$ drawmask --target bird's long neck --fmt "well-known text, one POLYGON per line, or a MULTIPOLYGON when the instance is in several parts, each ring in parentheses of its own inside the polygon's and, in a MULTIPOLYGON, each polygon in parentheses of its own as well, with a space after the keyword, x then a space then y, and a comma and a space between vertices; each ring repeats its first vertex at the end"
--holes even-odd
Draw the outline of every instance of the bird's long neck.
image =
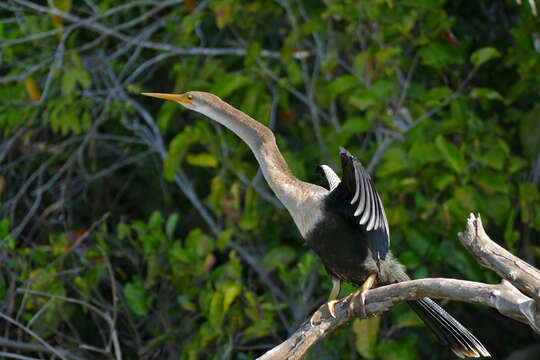
POLYGON ((200 112, 228 128, 241 138, 250 148, 254 154, 259 164, 265 179, 278 198, 292 215, 303 236, 307 232, 315 216, 315 212, 319 209, 318 198, 313 196, 321 191, 318 186, 298 180, 292 173, 277 146, 274 135, 270 129, 238 110, 224 102, 220 101, 216 106, 203 108, 200 112))

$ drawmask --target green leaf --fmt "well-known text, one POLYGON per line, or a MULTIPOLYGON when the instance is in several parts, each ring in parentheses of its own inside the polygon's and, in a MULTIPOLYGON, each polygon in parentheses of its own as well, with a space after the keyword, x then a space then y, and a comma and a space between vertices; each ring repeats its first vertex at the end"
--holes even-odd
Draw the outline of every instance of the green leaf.
POLYGON ((519 232, 515 230, 515 225, 516 211, 512 208, 509 215, 508 215, 504 234, 505 242, 508 248, 511 252, 515 252, 515 246, 519 238, 519 232))
POLYGON ((415 348, 412 344, 400 342, 392 341, 388 341, 377 346, 376 352, 379 358, 383 360, 417 360, 417 353, 415 348))
POLYGON ((234 234, 234 230, 230 228, 223 230, 219 236, 216 243, 216 246, 219 251, 223 251, 226 247, 229 241, 232 237, 234 234))
POLYGON ((77 70, 73 68, 69 68, 64 71, 61 81, 62 85, 62 88, 65 95, 70 95, 73 91, 77 82, 77 70))
POLYGON ((219 290, 213 293, 211 298, 209 310, 209 321, 211 326, 216 330, 221 331, 222 325, 224 318, 225 313, 224 312, 224 296, 219 290))
POLYGON ((431 107, 438 106, 452 94, 452 90, 446 86, 440 86, 430 89, 428 92, 424 97, 424 100, 427 107, 431 107))
POLYGON ((424 324, 422 320, 418 317, 418 315, 411 311, 406 311, 408 312, 400 313, 395 320, 395 324, 398 328, 415 327, 419 327, 424 326, 424 324))
POLYGON ((125 238, 130 234, 131 230, 131 228, 126 224, 122 222, 119 222, 117 226, 117 235, 119 239, 121 239, 125 238))
POLYGON ((177 213, 172 213, 168 218, 166 222, 165 228, 165 232, 168 238, 170 239, 174 233, 175 228, 179 218, 179 214, 177 213))
POLYGON ((365 132, 369 130, 373 127, 372 123, 364 117, 353 117, 347 119, 339 131, 336 137, 335 142, 337 144, 344 144, 348 143, 350 139, 354 136, 365 132))
POLYGON ((408 165, 407 156, 406 152, 400 147, 395 146, 390 148, 384 153, 383 157, 384 161, 380 167, 376 171, 377 178, 378 177, 384 178, 388 176, 399 172, 407 169, 408 165))
POLYGON ((138 315, 142 316, 147 314, 153 301, 154 297, 153 295, 146 298, 146 293, 140 278, 136 276, 133 281, 125 285, 124 289, 124 293, 126 297, 128 305, 133 312, 138 315))
POLYGON ((540 105, 537 104, 534 109, 525 115, 520 113, 519 116, 521 118, 519 122, 520 134, 521 145, 523 148, 525 155, 531 159, 536 159, 537 154, 540 152, 540 121, 537 120, 540 119, 540 105))
POLYGON ((380 316, 368 318, 363 320, 356 318, 353 321, 352 327, 353 331, 356 335, 356 339, 355 343, 356 349, 361 356, 365 358, 374 358, 377 341, 378 332, 380 327, 380 316))
POLYGON ((358 92, 354 95, 353 95, 349 98, 349 102, 350 104, 358 109, 363 111, 377 104, 377 100, 373 94, 368 91, 361 91, 363 92, 358 92))
POLYGON ((279 264, 287 265, 297 256, 293 248, 285 245, 285 246, 276 247, 271 250, 264 256, 263 261, 264 268, 268 271, 272 271, 279 264))
POLYGON ((434 178, 433 181, 433 185, 434 185, 436 189, 441 190, 439 191, 443 190, 450 185, 454 183, 455 183, 456 179, 454 175, 450 173, 442 173, 434 178))
POLYGON ((205 234, 199 229, 193 229, 187 236, 185 240, 185 245, 186 249, 193 251, 201 258, 205 258, 208 254, 214 250, 214 243, 213 239, 209 236, 205 234))
POLYGON ((520 157, 514 156, 513 155, 510 159, 509 170, 511 174, 512 174, 523 169, 524 168, 528 165, 528 162, 524 159, 520 157))
POLYGON ((454 47, 452 45, 439 43, 440 42, 430 42, 425 46, 421 48, 419 52, 422 59, 425 64, 429 66, 433 67, 437 69, 441 69, 448 64, 459 64, 463 62, 462 57, 457 54, 458 50, 454 47))
POLYGON ((500 225, 504 224, 509 215, 511 207, 510 199, 507 195, 497 194, 496 195, 484 197, 480 203, 482 206, 482 212, 486 214, 491 218, 494 219, 496 224, 500 225))
POLYGON ((414 142, 410 149, 408 154, 408 158, 412 165, 417 166, 417 167, 425 164, 434 163, 438 162, 443 160, 443 159, 435 143, 429 142, 414 142))
POLYGON ((415 250, 418 255, 423 256, 426 254, 430 246, 429 240, 425 238, 422 234, 413 228, 410 228, 407 232, 407 238, 406 236, 407 241, 411 248, 415 250))
POLYGON ((497 192, 504 194, 509 194, 510 188, 507 178, 500 172, 492 170, 488 168, 480 168, 476 173, 472 179, 477 184, 482 188, 489 194, 493 194, 497 192))
POLYGON ((189 296, 185 294, 177 296, 177 300, 185 310, 194 312, 197 311, 197 306, 191 301, 190 300, 189 296))
POLYGON ((493 100, 498 100, 502 101, 504 99, 503 98, 500 93, 499 93, 495 90, 489 88, 477 87, 479 88, 475 88, 470 92, 469 96, 474 99, 478 99, 478 98, 482 99, 493 100))
POLYGON ((210 91, 211 92, 216 95, 223 98, 228 96, 242 87, 247 85, 249 83, 249 79, 242 75, 228 75, 217 77, 215 82, 210 91))
POLYGON ((256 229, 260 223, 260 219, 258 215, 258 201, 259 199, 255 190, 251 187, 246 189, 244 201, 244 209, 240 223, 240 228, 247 231, 256 229))
POLYGON ((222 290, 224 294, 223 306, 225 314, 227 312, 230 306, 236 298, 240 295, 242 288, 243 287, 239 284, 230 284, 232 285, 228 285, 222 290))
POLYGON ((461 173, 466 169, 467 164, 463 156, 459 150, 456 146, 446 141, 442 135, 438 135, 435 142, 437 147, 442 154, 445 160, 456 173, 461 173))
POLYGON ((149 228, 154 229, 160 228, 163 223, 163 218, 161 212, 157 210, 155 210, 151 215, 148 224, 149 228))
POLYGON ((333 81, 327 86, 326 90, 328 97, 332 100, 336 98, 336 97, 360 84, 359 80, 356 76, 350 75, 346 75, 338 78, 333 81))
POLYGON ((479 153, 473 152, 471 155, 472 158, 477 161, 498 171, 501 171, 504 165, 505 155, 501 148, 492 149, 484 153, 479 153))
POLYGON ((217 160, 212 154, 208 153, 201 153, 197 154, 188 154, 186 158, 187 162, 192 165, 194 166, 203 167, 216 167, 218 164, 217 160))
POLYGON ((392 81, 391 81, 384 79, 380 79, 382 80, 378 80, 371 85, 370 92, 380 101, 385 101, 389 98, 393 91, 396 84, 392 81))
POLYGON ((414 268, 420 266, 422 263, 422 258, 416 253, 412 251, 406 251, 399 255, 399 261, 403 264, 409 269, 410 268, 414 268))
POLYGON ((466 212, 466 213, 473 212, 477 210, 476 191, 473 187, 467 186, 460 186, 455 189, 454 194, 454 198, 459 201, 460 204, 466 212))
POLYGON ((490 60, 496 58, 500 57, 501 55, 498 50, 492 47, 485 47, 475 51, 471 56, 471 61, 474 65, 475 67, 479 67, 490 60))
POLYGON ((177 171, 189 147, 194 143, 200 140, 202 133, 198 128, 194 128, 187 126, 183 131, 174 137, 169 146, 167 157, 165 159, 163 165, 163 174, 166 180, 173 181, 177 171))
POLYGON ((530 182, 522 182, 519 186, 519 197, 521 212, 521 218, 524 223, 530 224, 535 216, 540 216, 534 212, 534 205, 539 199, 539 194, 538 190, 535 185, 530 182))

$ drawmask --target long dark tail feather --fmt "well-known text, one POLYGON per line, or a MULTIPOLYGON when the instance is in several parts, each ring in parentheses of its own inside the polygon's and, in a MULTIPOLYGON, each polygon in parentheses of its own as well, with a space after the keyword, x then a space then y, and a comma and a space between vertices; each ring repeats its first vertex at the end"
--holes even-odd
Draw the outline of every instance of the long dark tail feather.
POLYGON ((442 343, 448 346, 455 354, 461 358, 466 357, 490 357, 489 353, 477 338, 449 314, 431 299, 427 298, 423 298, 418 300, 408 302, 411 307, 425 323, 434 333, 442 343))

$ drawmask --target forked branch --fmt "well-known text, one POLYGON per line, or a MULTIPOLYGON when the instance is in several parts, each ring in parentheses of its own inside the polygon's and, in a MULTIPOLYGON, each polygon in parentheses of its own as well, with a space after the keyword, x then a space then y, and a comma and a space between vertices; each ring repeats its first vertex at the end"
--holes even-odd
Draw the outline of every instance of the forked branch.
MULTIPOLYGON (((458 235, 466 248, 473 253, 481 264, 497 272, 504 279, 498 284, 487 284, 461 280, 437 278, 415 280, 388 285, 370 290, 366 296, 366 313, 369 318, 385 311, 394 304, 401 301, 415 300, 424 297, 441 298, 484 305, 497 309, 501 314, 518 321, 528 324, 535 332, 540 333, 540 310, 538 301, 540 274, 539 270, 519 259, 492 241, 485 232, 480 218, 471 214, 468 220, 465 232, 458 235)), ((311 321, 307 320, 285 341, 262 355, 258 360, 283 359, 301 359, 311 347, 336 328, 358 315, 348 312, 350 298, 335 305, 335 319, 330 315, 326 303, 319 308, 311 321)), ((351 301, 360 301, 358 296, 351 301)), ((353 308, 360 308, 359 302, 353 308)))

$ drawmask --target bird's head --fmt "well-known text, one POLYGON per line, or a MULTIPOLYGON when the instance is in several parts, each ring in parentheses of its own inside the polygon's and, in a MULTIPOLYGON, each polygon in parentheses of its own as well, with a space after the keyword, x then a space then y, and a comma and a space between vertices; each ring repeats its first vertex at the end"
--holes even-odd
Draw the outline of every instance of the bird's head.
POLYGON ((216 102, 219 98, 212 94, 206 92, 195 91, 191 91, 181 94, 153 93, 142 93, 142 95, 154 97, 174 101, 188 109, 204 113, 204 109, 208 107, 211 104, 216 102))

